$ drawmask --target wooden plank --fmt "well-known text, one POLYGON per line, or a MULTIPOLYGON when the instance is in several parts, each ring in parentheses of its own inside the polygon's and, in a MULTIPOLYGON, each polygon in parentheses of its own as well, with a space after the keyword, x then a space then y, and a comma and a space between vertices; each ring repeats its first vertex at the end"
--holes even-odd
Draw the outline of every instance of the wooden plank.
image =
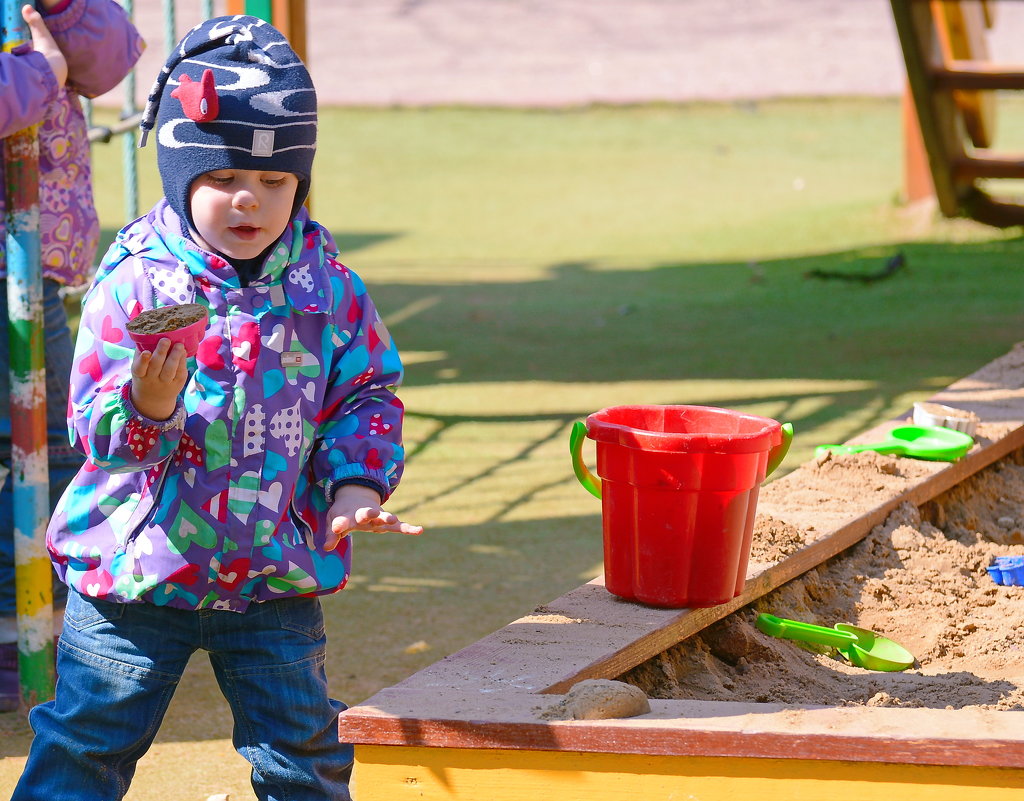
POLYGON ((908 81, 914 102, 940 209, 945 216, 954 217, 961 213, 960 198, 961 186, 956 183, 951 167, 951 160, 964 154, 963 142, 957 129, 957 110, 950 93, 935 91, 931 70, 941 65, 941 58, 936 51, 934 26, 929 3, 910 0, 890 0, 893 16, 904 57, 908 81))
POLYGON ((908 85, 901 94, 901 111, 903 138, 903 170, 905 203, 911 205, 926 201, 934 201, 935 193, 927 156, 922 139, 913 99, 908 85))
MULTIPOLYGON (((935 20, 939 44, 944 63, 948 64, 955 60, 973 60, 986 62, 989 55, 986 38, 987 16, 980 0, 960 0, 956 2, 947 2, 943 0, 932 0, 932 15, 935 20)), ((953 99, 962 116, 967 133, 975 147, 991 147, 994 138, 996 113, 996 98, 992 92, 959 90, 954 92, 953 99)))
POLYGON ((987 62, 972 60, 955 60, 940 66, 935 66, 929 69, 930 78, 935 88, 942 90, 1017 90, 1024 89, 1024 65, 997 65, 987 62))
POLYGON ((307 39, 306 0, 272 0, 272 23, 288 40, 295 52, 308 68, 307 39))
POLYGON ((968 191, 961 200, 965 216, 982 223, 996 227, 1005 228, 1024 225, 1024 207, 1016 200, 1012 198, 1001 199, 992 197, 979 189, 975 188, 968 191))
POLYGON ((554 700, 515 690, 494 696, 464 691, 451 694, 441 710, 433 699, 434 691, 390 688, 341 716, 341 738, 347 742, 390 746, 638 754, 657 756, 712 756, 819 760, 1024 769, 1024 733, 1017 714, 978 709, 955 710, 869 707, 795 707, 787 705, 651 699, 651 713, 632 718, 605 720, 543 720, 538 711, 554 700))
POLYGON ((1017 179, 1024 178, 1024 153, 1014 155, 977 152, 972 157, 965 157, 955 160, 953 166, 956 175, 963 180, 968 181, 980 178, 998 178, 1017 179))
POLYGON ((271 0, 245 0, 245 13, 259 18, 272 23, 272 5, 271 0))
POLYGON ((549 798, 565 801, 664 801, 693 798, 702 801, 864 801, 868 799, 897 799, 901 801, 1019 801, 1024 774, 1019 771, 994 771, 990 769, 788 760, 706 757, 673 758, 617 754, 371 747, 357 747, 352 791, 358 801, 393 801, 410 797, 423 801, 480 801, 486 799, 521 801, 549 798))

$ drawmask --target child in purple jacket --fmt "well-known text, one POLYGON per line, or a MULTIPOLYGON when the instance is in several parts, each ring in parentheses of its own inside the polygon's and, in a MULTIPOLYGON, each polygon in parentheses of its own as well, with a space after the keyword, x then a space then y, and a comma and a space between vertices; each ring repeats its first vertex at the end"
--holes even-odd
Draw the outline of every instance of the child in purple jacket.
POLYGON ((235 746, 252 765, 252 785, 259 799, 347 799, 352 748, 338 742, 337 715, 345 706, 328 695, 324 625, 318 596, 341 590, 350 574, 351 530, 422 533, 382 508, 403 473, 402 406, 393 392, 403 373, 397 351, 361 280, 338 261, 335 241, 304 209, 316 144, 317 103, 309 73, 278 31, 252 16, 218 17, 192 29, 171 55, 150 95, 142 130, 154 133, 165 196, 150 213, 120 231, 84 301, 69 408, 73 440, 88 460, 62 497, 48 529, 48 547, 58 573, 70 589, 59 649, 56 700, 33 708, 30 719, 36 735, 14 799, 121 799, 127 790, 138 759, 148 750, 191 654, 206 649, 235 719, 235 746), (150 354, 134 348, 125 325, 145 309, 195 302, 208 311, 208 328, 194 356, 164 337, 150 354))
MULTIPOLYGON (((112 0, 40 0, 41 15, 26 5, 21 12, 30 29, 33 47, 0 54, 0 139, 38 123, 40 183, 40 236, 43 288, 49 477, 52 507, 83 459, 68 444, 66 413, 73 346, 59 288, 84 284, 91 274, 99 236, 99 227, 92 194, 87 128, 79 96, 93 97, 111 90, 126 75, 143 50, 143 42, 120 6, 112 0)), ((4 194, 0 190, 0 477, 0 693, 0 712, 18 708, 18 689, 15 605, 12 481, 7 472, 11 466, 10 399, 8 348, 4 194)), ((0 188, 4 180, 4 166, 0 159, 0 188)))

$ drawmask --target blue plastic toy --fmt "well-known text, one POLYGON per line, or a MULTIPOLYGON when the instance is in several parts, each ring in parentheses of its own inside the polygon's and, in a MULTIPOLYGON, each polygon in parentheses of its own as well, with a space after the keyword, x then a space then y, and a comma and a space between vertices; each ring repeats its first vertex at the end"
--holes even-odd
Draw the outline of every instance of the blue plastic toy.
POLYGON ((989 565, 986 569, 992 579, 998 584, 1008 586, 1024 586, 1024 556, 998 556, 992 565, 989 565))

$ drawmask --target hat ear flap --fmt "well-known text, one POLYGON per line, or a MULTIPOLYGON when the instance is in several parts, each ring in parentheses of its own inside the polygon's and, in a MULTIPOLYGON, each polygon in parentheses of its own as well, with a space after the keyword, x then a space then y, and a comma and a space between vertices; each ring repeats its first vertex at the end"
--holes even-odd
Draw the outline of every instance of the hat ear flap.
POLYGON ((219 113, 219 99, 214 81, 214 75, 212 69, 205 69, 198 83, 193 81, 186 73, 179 78, 179 85, 169 95, 178 99, 186 116, 196 122, 210 122, 215 120, 219 113))

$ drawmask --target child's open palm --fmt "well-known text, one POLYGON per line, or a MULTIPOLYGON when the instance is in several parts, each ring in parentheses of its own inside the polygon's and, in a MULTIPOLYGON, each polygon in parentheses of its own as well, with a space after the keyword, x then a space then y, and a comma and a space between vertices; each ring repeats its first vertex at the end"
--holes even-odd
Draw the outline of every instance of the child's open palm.
POLYGON ((351 484, 341 486, 336 492, 334 500, 328 513, 331 529, 326 538, 324 549, 328 551, 334 550, 342 537, 351 531, 394 532, 410 535, 419 535, 423 532, 423 527, 403 522, 395 515, 382 509, 380 499, 376 491, 362 485, 351 484))

